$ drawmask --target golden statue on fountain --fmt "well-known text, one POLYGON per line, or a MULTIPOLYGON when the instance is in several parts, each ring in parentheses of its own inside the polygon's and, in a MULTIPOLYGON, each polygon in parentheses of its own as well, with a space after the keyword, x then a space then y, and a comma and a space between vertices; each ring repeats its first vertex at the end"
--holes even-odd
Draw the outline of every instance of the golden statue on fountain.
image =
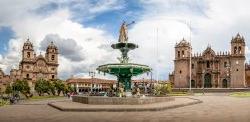
POLYGON ((120 32, 119 38, 118 42, 123 43, 127 43, 128 41, 128 34, 127 27, 135 22, 133 20, 130 24, 126 24, 125 20, 122 24, 119 32, 120 32))

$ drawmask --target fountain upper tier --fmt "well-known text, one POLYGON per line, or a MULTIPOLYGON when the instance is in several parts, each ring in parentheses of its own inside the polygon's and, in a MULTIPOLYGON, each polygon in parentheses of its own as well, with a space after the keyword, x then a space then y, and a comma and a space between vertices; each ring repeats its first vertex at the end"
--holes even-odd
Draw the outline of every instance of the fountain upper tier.
POLYGON ((115 63, 111 64, 107 64, 99 66, 97 69, 98 70, 103 72, 106 73, 117 76, 136 76, 142 74, 146 72, 150 72, 151 70, 151 68, 149 66, 145 65, 138 64, 132 63, 120 64, 122 63, 115 63))

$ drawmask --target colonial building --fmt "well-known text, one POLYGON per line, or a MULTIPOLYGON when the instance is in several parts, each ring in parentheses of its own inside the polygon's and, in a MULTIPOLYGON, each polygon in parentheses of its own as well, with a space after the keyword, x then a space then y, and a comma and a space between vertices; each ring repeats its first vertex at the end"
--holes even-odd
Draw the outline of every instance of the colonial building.
POLYGON ((58 48, 51 42, 47 47, 45 56, 39 54, 38 57, 34 51, 34 49, 33 44, 27 38, 27 40, 24 44, 22 50, 22 59, 19 64, 19 69, 11 69, 10 74, 11 75, 5 75, 1 69, 0 74, 0 82, 2 82, 2 85, 10 83, 12 81, 14 81, 20 79, 20 80, 24 79, 29 81, 29 86, 30 84, 31 88, 34 88, 34 82, 40 78, 42 78, 48 80, 55 79, 57 78, 58 58, 58 48))
POLYGON ((190 79, 191 81, 191 87, 194 88, 224 88, 230 87, 233 88, 242 88, 247 86, 246 82, 246 78, 245 74, 247 70, 245 66, 245 41, 244 37, 239 34, 232 38, 231 43, 231 51, 215 53, 215 51, 209 46, 200 54, 191 54, 192 50, 190 43, 183 39, 183 40, 176 44, 175 49, 174 71, 169 77, 174 84, 174 88, 186 88, 190 86, 190 79), (190 70, 191 72, 191 79, 190 76, 190 70), (191 61, 189 60, 191 55, 191 61))
MULTIPOLYGON (((108 91, 111 87, 116 88, 117 84, 117 82, 116 80, 112 80, 96 78, 80 78, 72 77, 66 80, 67 85, 68 84, 71 85, 71 86, 76 88, 77 92, 86 93, 91 91, 91 88, 93 92, 99 92, 108 91)), ((132 87, 136 85, 141 88, 153 86, 154 82, 155 84, 156 82, 155 80, 145 79, 141 79, 139 80, 132 80, 132 87)))

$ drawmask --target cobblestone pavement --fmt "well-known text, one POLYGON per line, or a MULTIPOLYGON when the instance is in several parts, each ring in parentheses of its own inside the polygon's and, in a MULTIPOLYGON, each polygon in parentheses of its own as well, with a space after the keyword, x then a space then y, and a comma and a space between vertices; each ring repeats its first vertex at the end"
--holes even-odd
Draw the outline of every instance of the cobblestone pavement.
POLYGON ((158 122, 175 121, 179 122, 200 121, 204 122, 208 121, 215 122, 215 121, 222 122, 226 121, 239 122, 250 122, 250 98, 241 98, 225 96, 221 95, 217 96, 213 96, 213 94, 202 96, 193 96, 193 98, 201 99, 204 103, 173 109, 169 109, 164 111, 154 112, 63 112, 53 108, 45 104, 47 102, 42 102, 42 104, 31 104, 21 105, 5 106, 0 108, 0 122, 6 122, 10 121, 21 122, 35 121, 48 122, 53 122, 57 121, 64 122, 75 122, 79 121, 86 122, 108 122, 112 121, 119 122, 135 122, 133 121, 142 122, 158 122))

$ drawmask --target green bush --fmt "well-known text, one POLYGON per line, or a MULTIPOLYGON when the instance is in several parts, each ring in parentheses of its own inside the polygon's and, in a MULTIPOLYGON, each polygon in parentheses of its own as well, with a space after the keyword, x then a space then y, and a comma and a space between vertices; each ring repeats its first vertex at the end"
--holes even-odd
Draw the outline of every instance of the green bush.
POLYGON ((159 84, 155 85, 155 89, 154 87, 155 90, 154 94, 157 95, 164 95, 168 94, 172 92, 172 84, 170 83, 166 83, 164 84, 159 84))
POLYGON ((11 94, 13 91, 11 86, 10 85, 9 83, 6 87, 5 92, 7 94, 11 94))

